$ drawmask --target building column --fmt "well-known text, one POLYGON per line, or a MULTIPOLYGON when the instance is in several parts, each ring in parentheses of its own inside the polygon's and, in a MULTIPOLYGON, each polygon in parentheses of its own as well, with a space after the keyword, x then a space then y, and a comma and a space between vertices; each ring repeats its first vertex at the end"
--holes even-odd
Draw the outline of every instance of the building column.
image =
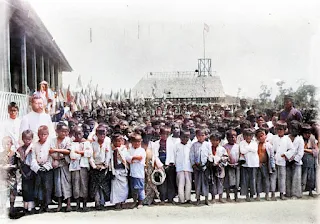
POLYGON ((51 80, 50 78, 51 82, 50 80, 51 88, 54 89, 56 92, 55 83, 55 76, 54 63, 51 65, 51 80))
POLYGON ((55 86, 54 87, 56 91, 59 91, 59 79, 58 75, 59 73, 58 68, 58 64, 57 62, 54 66, 54 82, 55 86))
POLYGON ((2 1, 2 3, 0 0, 0 91, 12 92, 11 91, 11 85, 10 64, 10 14, 11 16, 10 8, 6 2, 2 1))
POLYGON ((58 62, 57 67, 57 83, 56 85, 58 89, 62 89, 62 74, 60 62, 58 62))
POLYGON ((40 60, 40 78, 41 80, 37 83, 39 83, 45 79, 44 74, 44 57, 43 53, 41 53, 40 60))
POLYGON ((21 90, 23 94, 27 94, 27 63, 26 46, 26 35, 24 31, 22 31, 21 38, 21 76, 22 86, 21 90))
POLYGON ((31 64, 32 69, 30 70, 32 70, 31 75, 32 83, 32 87, 29 88, 34 88, 32 89, 37 90, 37 60, 36 49, 34 46, 32 49, 32 66, 31 64))
POLYGON ((50 86, 50 59, 48 58, 47 57, 46 64, 45 78, 45 82, 46 80, 48 82, 48 86, 50 86))

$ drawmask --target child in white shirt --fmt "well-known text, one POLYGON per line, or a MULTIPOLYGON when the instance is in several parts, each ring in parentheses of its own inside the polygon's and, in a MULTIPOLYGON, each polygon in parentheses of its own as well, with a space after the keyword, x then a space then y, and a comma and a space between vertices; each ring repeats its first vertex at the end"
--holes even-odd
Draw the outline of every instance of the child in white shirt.
POLYGON ((180 136, 181 142, 175 145, 174 155, 177 175, 178 195, 180 204, 181 203, 191 203, 191 198, 192 178, 192 174, 193 170, 191 164, 189 155, 191 146, 190 135, 190 131, 186 131, 182 130, 180 136))
POLYGON ((138 200, 138 205, 137 207, 138 209, 143 207, 142 203, 145 198, 144 184, 145 182, 144 177, 145 179, 145 172, 144 168, 145 164, 146 154, 145 150, 141 147, 141 143, 142 139, 141 135, 136 134, 131 137, 131 142, 132 146, 128 151, 128 153, 126 159, 130 164, 130 181, 132 193, 133 194, 134 206, 136 205, 136 201, 138 200))
POLYGON ((246 195, 246 202, 250 202, 253 197, 256 193, 256 177, 257 169, 259 166, 258 148, 258 144, 254 141, 251 139, 253 139, 254 131, 250 129, 245 129, 243 133, 244 137, 245 140, 241 141, 239 145, 241 154, 244 155, 245 161, 245 162, 242 166, 242 174, 243 174, 241 178, 241 195, 246 195), (249 188, 250 190, 250 198, 249 195, 249 188))
MULTIPOLYGON (((276 168, 277 175, 278 189, 280 193, 280 198, 281 200, 285 200, 284 194, 286 190, 286 161, 290 159, 293 155, 294 150, 293 149, 293 145, 291 140, 286 134, 285 136, 285 131, 287 128, 287 123, 282 121, 278 121, 276 125, 276 127, 277 135, 274 136, 273 141, 273 150, 275 154, 275 158, 276 168)), ((271 188, 275 188, 275 186, 271 186, 271 188)), ((271 182, 275 183, 275 180, 271 182)))

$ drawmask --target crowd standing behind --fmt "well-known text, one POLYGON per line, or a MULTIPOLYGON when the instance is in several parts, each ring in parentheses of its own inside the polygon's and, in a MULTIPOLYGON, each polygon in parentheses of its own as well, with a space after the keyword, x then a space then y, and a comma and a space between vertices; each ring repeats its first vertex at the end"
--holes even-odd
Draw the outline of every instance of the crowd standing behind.
POLYGON ((256 111, 243 106, 233 114, 229 112, 221 113, 195 105, 180 105, 180 110, 170 104, 161 104, 152 112, 141 105, 127 104, 110 104, 108 108, 95 107, 91 110, 74 111, 70 116, 65 114, 53 122, 44 109, 44 97, 36 94, 32 97, 32 111, 19 120, 18 116, 19 106, 13 102, 8 105, 10 119, 4 123, 6 131, 2 133, 1 172, 7 171, 7 181, 10 197, 10 213, 14 213, 15 198, 18 194, 17 185, 17 172, 21 175, 24 212, 29 214, 53 211, 48 207, 54 201, 58 203, 57 212, 62 211, 62 204, 66 203, 65 213, 72 211, 71 202, 76 201, 75 211, 88 211, 87 202, 94 201, 96 210, 101 210, 108 201, 117 209, 136 208, 140 209, 145 205, 170 203, 175 204, 201 204, 200 197, 204 196, 206 205, 217 202, 221 203, 239 201, 239 194, 245 197, 245 201, 260 200, 263 192, 266 200, 276 200, 276 192, 280 192, 280 200, 291 198, 301 198, 304 191, 309 192, 309 196, 314 197, 315 189, 319 194, 319 158, 318 154, 319 124, 313 120, 302 122, 303 116, 299 110, 293 107, 292 97, 285 96, 285 107, 282 111, 269 113, 256 111), (196 202, 191 201, 192 188, 195 190, 196 202), (126 203, 129 198, 133 198, 133 203, 126 203), (222 198, 225 191, 227 198, 222 198))

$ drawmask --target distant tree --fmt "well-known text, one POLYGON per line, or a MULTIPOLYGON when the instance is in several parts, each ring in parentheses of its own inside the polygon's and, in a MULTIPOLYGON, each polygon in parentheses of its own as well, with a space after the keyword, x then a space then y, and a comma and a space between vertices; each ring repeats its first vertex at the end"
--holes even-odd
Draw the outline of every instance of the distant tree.
POLYGON ((258 102, 259 106, 261 110, 264 110, 268 108, 272 107, 272 102, 271 98, 272 88, 268 88, 268 86, 263 84, 260 87, 261 93, 260 91, 258 102))
POLYGON ((292 95, 294 92, 292 88, 293 87, 288 88, 284 88, 285 81, 284 83, 283 79, 282 81, 278 81, 276 84, 278 87, 279 92, 276 96, 274 101, 274 105, 277 109, 281 110, 279 109, 283 108, 283 104, 284 105, 283 99, 285 95, 292 95))
POLYGON ((317 87, 313 85, 307 85, 304 83, 302 83, 294 93, 295 105, 300 108, 310 108, 314 107, 319 104, 318 103, 315 97, 316 95, 317 87))

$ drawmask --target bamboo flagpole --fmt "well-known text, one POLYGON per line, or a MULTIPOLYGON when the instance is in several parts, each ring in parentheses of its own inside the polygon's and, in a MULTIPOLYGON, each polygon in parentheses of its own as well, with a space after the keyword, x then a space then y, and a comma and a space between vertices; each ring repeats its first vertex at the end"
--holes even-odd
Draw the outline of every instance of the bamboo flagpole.
POLYGON ((209 27, 205 22, 204 24, 203 35, 203 39, 204 53, 204 60, 206 58, 205 55, 205 32, 209 32, 209 27))

